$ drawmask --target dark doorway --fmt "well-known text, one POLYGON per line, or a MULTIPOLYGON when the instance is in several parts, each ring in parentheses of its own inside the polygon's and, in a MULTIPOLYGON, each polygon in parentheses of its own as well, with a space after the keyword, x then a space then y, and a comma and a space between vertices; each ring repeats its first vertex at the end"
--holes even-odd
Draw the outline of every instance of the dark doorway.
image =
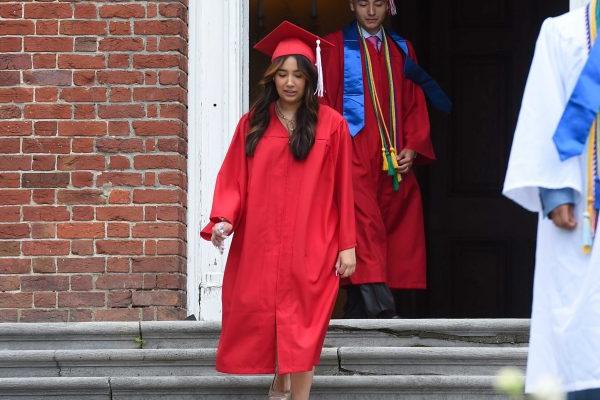
MULTIPOLYGON (((407 318, 497 318, 530 316, 535 245, 536 216, 520 209, 500 195, 522 95, 537 36, 542 22, 546 17, 559 15, 569 10, 569 0, 397 0, 399 15, 390 22, 397 31, 414 43, 422 65, 433 75, 453 99, 456 108, 449 117, 431 110, 432 134, 438 160, 434 165, 419 169, 419 179, 423 191, 428 245, 428 290, 397 293, 400 315, 407 318)), ((346 0, 251 0, 251 46, 285 18, 319 34, 324 34, 338 29, 351 19, 346 0)), ((251 91, 268 62, 263 57, 251 52, 251 91)))
POLYGON ((261 75, 268 65, 268 59, 252 50, 252 46, 284 20, 288 20, 306 29, 319 35, 324 35, 338 29, 353 19, 346 0, 250 0, 250 97, 252 101, 256 84, 260 79, 261 75))

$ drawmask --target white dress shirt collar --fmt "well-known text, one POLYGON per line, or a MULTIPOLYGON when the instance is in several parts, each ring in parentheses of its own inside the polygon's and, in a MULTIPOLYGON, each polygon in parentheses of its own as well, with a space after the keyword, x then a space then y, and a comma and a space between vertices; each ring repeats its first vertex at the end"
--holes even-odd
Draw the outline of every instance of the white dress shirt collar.
POLYGON ((363 28, 362 27, 361 31, 364 38, 366 39, 372 36, 377 36, 381 43, 383 40, 383 28, 379 28, 381 29, 374 35, 372 35, 367 31, 363 28))

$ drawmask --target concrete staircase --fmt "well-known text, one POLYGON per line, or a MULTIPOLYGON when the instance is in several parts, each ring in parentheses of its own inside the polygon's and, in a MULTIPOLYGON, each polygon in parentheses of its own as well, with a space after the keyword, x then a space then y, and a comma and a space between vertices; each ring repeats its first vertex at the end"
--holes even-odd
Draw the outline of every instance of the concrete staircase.
MULTIPOLYGON (((271 378, 266 376, 227 376, 214 372, 215 349, 220 325, 213 323, 182 321, 175 322, 0 324, 0 399, 100 399, 104 400, 159 399, 264 399, 271 378)), ((331 322, 311 399, 502 399, 491 388, 493 377, 502 366, 525 366, 529 325, 528 320, 335 320, 331 322)))

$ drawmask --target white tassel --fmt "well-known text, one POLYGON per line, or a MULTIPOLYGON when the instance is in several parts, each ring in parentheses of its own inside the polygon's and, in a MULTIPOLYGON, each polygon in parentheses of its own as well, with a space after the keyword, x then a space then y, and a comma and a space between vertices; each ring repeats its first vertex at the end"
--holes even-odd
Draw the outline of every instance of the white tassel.
POLYGON ((317 88, 315 93, 320 97, 324 97, 324 83, 322 63, 321 53, 321 49, 320 45, 321 41, 317 39, 316 44, 317 42, 316 53, 316 64, 318 76, 317 88))
POLYGON ((395 15, 397 14, 396 3, 395 5, 395 0, 389 0, 390 13, 391 15, 395 15))

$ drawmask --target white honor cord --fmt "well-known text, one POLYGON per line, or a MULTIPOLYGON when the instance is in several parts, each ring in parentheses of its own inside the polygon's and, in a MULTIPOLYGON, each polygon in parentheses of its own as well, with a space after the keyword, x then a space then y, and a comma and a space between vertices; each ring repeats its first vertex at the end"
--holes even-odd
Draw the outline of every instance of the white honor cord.
POLYGON ((319 97, 323 97, 324 93, 324 83, 322 63, 321 50, 320 44, 321 42, 322 41, 318 40, 316 42, 317 45, 316 50, 316 65, 317 69, 318 77, 317 87, 315 92, 319 97))

